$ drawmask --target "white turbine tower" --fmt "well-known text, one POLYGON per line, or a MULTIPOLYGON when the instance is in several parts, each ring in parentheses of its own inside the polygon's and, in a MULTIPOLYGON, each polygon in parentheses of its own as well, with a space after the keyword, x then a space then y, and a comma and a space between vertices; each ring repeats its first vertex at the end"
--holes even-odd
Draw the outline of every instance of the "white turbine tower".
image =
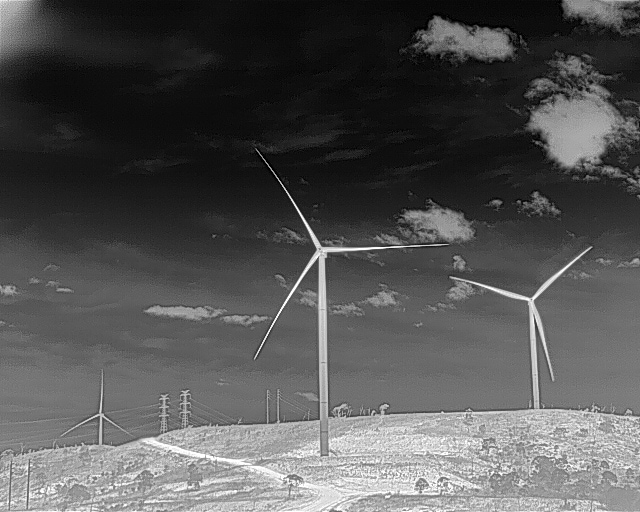
POLYGON ((323 246, 320 242, 283 183, 257 148, 253 148, 258 154, 283 188, 304 224, 316 249, 314 253, 286 298, 270 325, 263 339, 254 356, 255 361, 282 311, 313 264, 318 260, 318 324, 319 406, 320 428, 320 456, 329 456, 328 429, 328 361, 326 278, 325 263, 327 255, 333 253, 356 252, 406 248, 444 246, 449 244, 425 244, 390 246, 364 247, 345 247, 323 246))
POLYGON ((527 302, 529 315, 529 331, 532 384, 533 406, 536 410, 540 408, 540 396, 538 366, 536 338, 536 325, 540 335, 550 374, 551 380, 555 381, 554 375, 547 346, 546 339, 541 317, 534 301, 557 279, 580 258, 593 248, 589 247, 572 260, 568 264, 546 281, 543 284, 532 297, 525 296, 473 281, 465 279, 449 276, 453 280, 469 283, 492 291, 507 297, 527 302))
POLYGON ((104 391, 104 369, 101 372, 101 386, 99 408, 99 412, 96 414, 84 420, 63 433, 60 437, 64 436, 68 433, 86 423, 96 418, 100 419, 99 420, 98 437, 98 444, 101 445, 103 444, 103 420, 106 420, 114 426, 130 436, 135 437, 115 423, 110 419, 103 413, 104 391))

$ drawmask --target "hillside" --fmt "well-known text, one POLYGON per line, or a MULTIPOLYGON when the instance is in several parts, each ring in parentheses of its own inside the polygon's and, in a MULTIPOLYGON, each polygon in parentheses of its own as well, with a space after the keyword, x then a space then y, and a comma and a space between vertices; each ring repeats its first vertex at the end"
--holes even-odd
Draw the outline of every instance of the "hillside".
MULTIPOLYGON (((493 503, 492 508, 557 509, 567 497, 579 508, 589 507, 591 498, 605 506, 629 509, 640 487, 640 420, 636 417, 562 410, 527 410, 502 412, 415 414, 330 419, 330 447, 333 455, 325 459, 318 456, 318 423, 314 421, 265 425, 238 425, 173 431, 156 438, 165 443, 229 459, 242 459, 285 474, 295 473, 311 483, 361 495, 393 493, 391 497, 376 496, 342 505, 339 510, 417 510, 469 508, 477 501, 493 503), (422 496, 416 493, 413 483, 421 476, 429 483, 422 496)), ((294 500, 287 500, 287 487, 276 480, 219 462, 196 460, 202 479, 200 490, 187 492, 188 465, 195 460, 174 453, 167 453, 136 441, 118 448, 90 446, 41 451, 14 457, 13 509, 23 509, 27 456, 32 459, 31 508, 60 505, 65 493, 76 482, 85 486, 95 501, 94 509, 119 510, 211 510, 205 505, 215 503, 217 510, 283 510, 312 501, 313 492, 305 488, 293 492, 294 500), (135 478, 145 469, 153 474, 149 488, 135 490, 135 478)), ((1 460, 0 500, 6 503, 8 457, 1 460)))

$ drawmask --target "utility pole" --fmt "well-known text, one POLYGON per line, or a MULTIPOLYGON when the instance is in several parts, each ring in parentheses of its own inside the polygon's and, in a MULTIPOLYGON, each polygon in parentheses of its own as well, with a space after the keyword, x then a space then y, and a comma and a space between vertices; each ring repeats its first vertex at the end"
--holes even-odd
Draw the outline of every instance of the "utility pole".
POLYGON ((266 424, 269 424, 270 416, 270 407, 269 409, 270 401, 270 391, 268 388, 266 391, 266 424))
POLYGON ((13 460, 10 461, 9 472, 9 479, 8 500, 8 509, 10 512, 11 508, 11 494, 12 488, 13 460))
POLYGON ((162 394, 160 397, 160 415, 159 413, 160 421, 160 426, 161 434, 167 433, 168 429, 168 420, 169 416, 168 412, 169 406, 168 402, 169 402, 169 394, 162 394))
POLYGON ((280 389, 277 389, 276 403, 277 415, 277 423, 280 423, 280 389))
POLYGON ((180 395, 181 403, 180 401, 180 406, 181 428, 184 429, 189 426, 189 416, 191 415, 191 411, 189 409, 190 404, 189 399, 191 397, 190 390, 183 390, 180 395))
POLYGON ((31 462, 29 458, 28 463, 27 479, 26 492, 26 510, 29 510, 29 504, 30 484, 31 464, 31 462))

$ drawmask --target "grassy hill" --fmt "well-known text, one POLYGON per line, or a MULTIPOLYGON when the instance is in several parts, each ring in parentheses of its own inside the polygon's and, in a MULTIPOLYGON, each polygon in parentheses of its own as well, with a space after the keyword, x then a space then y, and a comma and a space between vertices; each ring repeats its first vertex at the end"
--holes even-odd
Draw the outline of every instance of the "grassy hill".
MULTIPOLYGON (((318 423, 314 421, 265 425, 238 425, 173 431, 157 438, 162 442, 222 457, 244 459, 286 474, 296 473, 306 481, 369 497, 340 506, 341 511, 479 509, 515 510, 520 509, 557 509, 565 503, 584 510, 594 504, 613 509, 640 509, 640 419, 636 417, 562 410, 526 410, 498 412, 402 414, 330 420, 330 458, 319 458, 318 423), (423 477, 429 485, 421 496, 413 489, 416 480, 423 477)), ((32 461, 31 508, 59 508, 62 503, 72 501, 68 491, 75 484, 83 485, 93 498, 93 510, 212 510, 228 511, 243 510, 279 510, 307 502, 313 498, 311 491, 301 489, 293 501, 287 499, 287 490, 281 483, 243 469, 158 451, 137 441, 118 447, 85 446, 43 451, 14 457, 13 510, 24 509, 27 457, 32 461), (198 490, 187 490, 188 465, 195 462, 203 479, 198 490), (141 489, 136 479, 145 469, 151 473, 150 487, 141 489)), ((8 456, 0 460, 0 502, 7 503, 8 456)), ((79 498, 75 509, 89 510, 90 499, 79 498)))

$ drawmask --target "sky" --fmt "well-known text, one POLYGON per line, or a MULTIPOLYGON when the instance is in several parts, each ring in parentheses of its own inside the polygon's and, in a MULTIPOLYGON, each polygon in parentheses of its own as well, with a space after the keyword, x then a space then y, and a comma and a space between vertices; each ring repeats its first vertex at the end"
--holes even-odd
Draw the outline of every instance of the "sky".
MULTIPOLYGON (((97 412, 101 369, 105 371, 105 412, 137 436, 157 432, 159 395, 168 392, 175 423, 181 390, 191 390, 194 423, 265 422, 265 390, 281 389, 286 420, 317 416, 317 270, 311 270, 284 310, 256 362, 252 358, 273 317, 314 251, 307 232, 283 190, 253 149, 257 147, 284 182, 320 240, 326 244, 357 246, 442 242, 449 246, 329 256, 328 265, 330 408, 346 401, 356 410, 389 403, 388 413, 526 408, 532 395, 526 305, 449 279, 452 275, 528 295, 589 245, 594 247, 535 301, 543 319, 556 380, 552 383, 540 349, 541 398, 546 407, 585 407, 593 403, 640 411, 637 297, 640 293, 640 91, 640 4, 594 0, 539 0, 468 2, 102 2, 98 4, 0 0, 0 300, 0 446, 50 446, 67 428, 97 412)), ((67 442, 94 442, 96 425, 79 428, 67 442)), ((106 442, 124 442, 128 437, 107 426, 106 442)))

